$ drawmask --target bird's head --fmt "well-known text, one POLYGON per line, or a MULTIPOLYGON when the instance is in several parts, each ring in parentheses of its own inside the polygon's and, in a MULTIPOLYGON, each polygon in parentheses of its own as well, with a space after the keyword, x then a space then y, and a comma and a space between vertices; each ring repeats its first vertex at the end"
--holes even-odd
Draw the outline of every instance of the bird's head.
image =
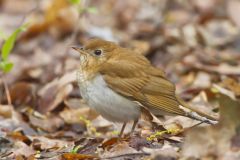
POLYGON ((94 70, 96 71, 100 69, 103 64, 110 60, 113 55, 118 53, 115 51, 117 50, 119 46, 116 44, 112 42, 103 40, 101 39, 92 39, 88 41, 87 42, 82 48, 75 47, 71 47, 75 50, 80 53, 80 65, 87 70, 94 70))

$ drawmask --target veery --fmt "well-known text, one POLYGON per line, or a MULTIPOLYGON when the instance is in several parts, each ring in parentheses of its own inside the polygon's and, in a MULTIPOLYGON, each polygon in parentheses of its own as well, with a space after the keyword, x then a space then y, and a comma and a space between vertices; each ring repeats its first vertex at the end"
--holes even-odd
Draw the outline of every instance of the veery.
POLYGON ((120 137, 124 130, 126 123, 133 120, 134 122, 132 129, 133 132, 141 113, 141 108, 143 107, 149 110, 153 115, 178 115, 185 116, 190 118, 208 123, 213 123, 217 119, 199 111, 194 110, 191 108, 175 94, 175 86, 166 77, 163 71, 154 67, 144 56, 129 49, 120 47, 120 46, 112 42, 99 39, 90 39, 83 48, 72 47, 80 53, 80 66, 77 73, 77 78, 82 98, 85 99, 89 106, 94 109, 106 119, 115 122, 123 122, 123 126, 120 133, 120 137))

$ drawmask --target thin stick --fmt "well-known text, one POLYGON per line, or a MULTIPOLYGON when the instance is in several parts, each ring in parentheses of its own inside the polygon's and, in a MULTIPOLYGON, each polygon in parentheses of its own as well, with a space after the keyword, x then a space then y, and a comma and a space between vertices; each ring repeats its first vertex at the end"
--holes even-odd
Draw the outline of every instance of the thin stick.
POLYGON ((114 156, 110 157, 103 157, 103 159, 112 159, 110 160, 120 158, 123 157, 121 158, 126 157, 130 157, 135 156, 133 157, 138 156, 147 156, 151 154, 143 152, 141 153, 131 153, 119 155, 114 156))
MULTIPOLYGON (((66 41, 66 45, 64 53, 68 50, 66 49, 69 48, 70 44, 71 46, 73 42, 77 35, 79 28, 81 25, 81 23, 80 22, 83 17, 85 13, 83 12, 79 13, 81 12, 78 13, 77 23, 74 29, 73 30, 72 34, 70 36, 66 41)), ((82 1, 81 2, 81 8, 84 8, 88 6, 88 1, 84 0, 82 1)))
POLYGON ((4 88, 6 95, 8 103, 8 105, 12 105, 12 102, 9 90, 8 86, 5 80, 4 79, 3 77, 2 79, 4 86, 4 88))

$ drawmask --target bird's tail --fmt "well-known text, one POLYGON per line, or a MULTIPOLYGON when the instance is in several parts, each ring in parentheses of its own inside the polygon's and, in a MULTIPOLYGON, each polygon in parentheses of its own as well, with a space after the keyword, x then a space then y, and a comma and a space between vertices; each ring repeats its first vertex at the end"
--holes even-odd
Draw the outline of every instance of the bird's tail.
POLYGON ((177 101, 178 101, 180 105, 184 107, 183 110, 184 108, 188 110, 187 112, 186 110, 186 117, 189 117, 196 120, 204 122, 204 123, 215 124, 218 122, 218 119, 214 117, 200 111, 195 109, 188 105, 185 101, 180 98, 181 97, 175 96, 177 97, 177 101))

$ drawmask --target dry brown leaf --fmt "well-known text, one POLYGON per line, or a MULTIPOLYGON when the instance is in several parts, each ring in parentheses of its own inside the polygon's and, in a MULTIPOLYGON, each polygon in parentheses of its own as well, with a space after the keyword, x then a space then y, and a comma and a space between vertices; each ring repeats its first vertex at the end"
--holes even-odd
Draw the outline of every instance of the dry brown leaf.
MULTIPOLYGON (((140 153, 142 153, 138 151, 129 146, 128 142, 124 141, 119 142, 119 141, 108 150, 105 151, 101 156, 104 160, 104 158, 106 159, 107 157, 115 157, 117 156, 124 157, 128 158, 129 154, 131 156, 133 154, 140 153)), ((110 159, 112 158, 108 158, 110 159)))
POLYGON ((65 98, 66 98, 73 89, 73 87, 70 83, 74 82, 76 79, 76 75, 75 71, 73 72, 67 73, 59 79, 59 78, 54 79, 54 80, 43 87, 38 93, 40 97, 39 102, 39 106, 38 110, 43 113, 45 113, 54 109, 62 102, 63 102, 65 98))
POLYGON ((56 149, 62 149, 68 147, 72 147, 74 146, 73 142, 63 141, 65 140, 51 139, 44 136, 29 136, 30 140, 31 138, 33 148, 37 149, 35 150, 39 150, 43 151, 42 150, 54 149, 58 150, 56 149))
POLYGON ((113 146, 111 145, 113 145, 120 141, 119 138, 115 137, 113 138, 111 138, 102 143, 101 147, 104 149, 111 147, 113 146))
POLYGON ((78 13, 76 9, 70 5, 72 4, 67 0, 53 0, 49 6, 44 11, 44 16, 36 16, 32 18, 35 22, 29 27, 26 33, 25 32, 21 38, 22 39, 29 39, 34 37, 42 33, 43 32, 49 31, 53 33, 54 36, 63 35, 72 31, 73 31, 74 28, 77 22, 78 17, 78 13))
POLYGON ((48 132, 52 132, 56 131, 64 125, 64 123, 63 119, 62 119, 58 116, 54 115, 43 117, 44 118, 37 117, 33 115, 29 115, 29 120, 31 125, 32 124, 34 127, 39 128, 43 130, 48 132))
POLYGON ((167 14, 165 15, 165 19, 166 23, 171 23, 169 24, 174 23, 176 26, 176 24, 183 25, 187 23, 193 19, 191 18, 193 18, 191 14, 188 13, 188 11, 181 9, 177 9, 173 10, 169 10, 167 14))
POLYGON ((150 144, 152 143, 145 138, 147 137, 142 137, 138 135, 137 135, 130 137, 129 144, 129 146, 137 150, 138 151, 145 147, 151 148, 149 147, 154 148, 155 146, 155 148, 157 147, 152 144, 150 144))
POLYGON ((27 144, 28 145, 30 145, 31 141, 27 136, 23 135, 23 133, 16 131, 15 132, 11 132, 6 135, 14 140, 22 141, 23 142, 27 144))
POLYGON ((95 111, 93 111, 88 107, 81 107, 77 109, 65 109, 60 113, 60 117, 62 117, 66 123, 70 124, 79 123, 83 123, 82 119, 80 118, 84 118, 83 117, 87 119, 91 120, 95 119, 98 115, 95 111))
POLYGON ((61 158, 63 159, 61 160, 89 160, 98 159, 98 157, 90 155, 81 154, 73 153, 64 153, 61 158))
POLYGON ((165 141, 164 145, 160 148, 148 148, 144 147, 142 150, 146 153, 150 154, 150 159, 159 160, 157 159, 163 160, 171 159, 169 160, 173 159, 174 160, 179 158, 180 156, 180 155, 177 151, 178 149, 172 146, 166 141, 165 141))
POLYGON ((185 25, 182 30, 184 38, 185 43, 189 46, 192 47, 197 47, 198 43, 197 31, 196 26, 192 24, 187 24, 189 25, 185 25))
POLYGON ((212 72, 225 75, 240 75, 240 65, 236 66, 234 66, 224 63, 219 64, 218 66, 202 64, 198 62, 194 62, 194 63, 188 61, 187 63, 186 61, 187 65, 188 65, 201 70, 209 72, 212 72))
POLYGON ((15 106, 16 107, 18 107, 24 105, 28 105, 32 106, 34 102, 35 98, 35 95, 33 85, 29 83, 25 82, 19 82, 12 85, 9 91, 11 96, 12 102, 15 106))
POLYGON ((239 28, 240 26, 240 19, 239 14, 240 6, 240 2, 237 0, 228 0, 227 3, 227 11, 230 17, 239 28))
POLYGON ((87 107, 87 106, 88 105, 84 104, 84 100, 83 99, 75 98, 69 98, 64 100, 64 104, 71 109, 75 109, 87 107))
POLYGON ((17 14, 31 10, 34 6, 35 8, 36 3, 35 5, 34 1, 30 0, 19 1, 11 0, 0 0, 0 6, 2 2, 3 3, 2 5, 4 6, 2 6, 6 11, 7 9, 8 13, 15 14, 17 14))
POLYGON ((98 150, 97 150, 99 145, 102 143, 103 139, 102 138, 96 138, 98 137, 93 138, 82 138, 76 142, 75 141, 75 145, 78 145, 83 146, 78 149, 78 153, 83 154, 91 155, 95 155, 98 154, 98 150))
POLYGON ((3 116, 4 118, 8 118, 12 117, 12 106, 8 105, 1 105, 0 103, 0 116, 3 116))
POLYGON ((14 155, 25 155, 23 156, 28 157, 35 154, 37 152, 31 148, 31 147, 27 145, 23 142, 19 141, 17 141, 17 143, 16 141, 13 149, 12 147, 12 151, 14 155))
POLYGON ((205 72, 198 72, 193 83, 193 87, 200 88, 209 88, 211 85, 211 78, 209 74, 205 72))
POLYGON ((226 88, 232 91, 236 96, 240 96, 240 83, 235 80, 231 78, 227 78, 222 81, 224 82, 221 82, 220 86, 221 84, 221 86, 226 88))
POLYGON ((187 133, 186 140, 183 149, 183 156, 186 158, 211 158, 215 157, 215 159, 227 160, 231 159, 232 160, 238 160, 240 157, 240 148, 236 144, 238 140, 240 123, 240 102, 236 100, 232 99, 228 96, 222 93, 219 94, 220 108, 220 117, 219 124, 212 126, 207 127, 197 128, 187 133))
POLYGON ((207 45, 213 47, 222 46, 234 41, 236 37, 239 33, 238 29, 229 21, 227 20, 215 20, 215 19, 210 21, 204 26, 199 26, 198 29, 199 33, 200 33, 204 40, 207 45))
POLYGON ((214 11, 216 5, 218 1, 216 0, 206 0, 208 1, 204 0, 191 0, 191 3, 201 12, 205 14, 209 12, 213 12, 213 9, 214 11))

